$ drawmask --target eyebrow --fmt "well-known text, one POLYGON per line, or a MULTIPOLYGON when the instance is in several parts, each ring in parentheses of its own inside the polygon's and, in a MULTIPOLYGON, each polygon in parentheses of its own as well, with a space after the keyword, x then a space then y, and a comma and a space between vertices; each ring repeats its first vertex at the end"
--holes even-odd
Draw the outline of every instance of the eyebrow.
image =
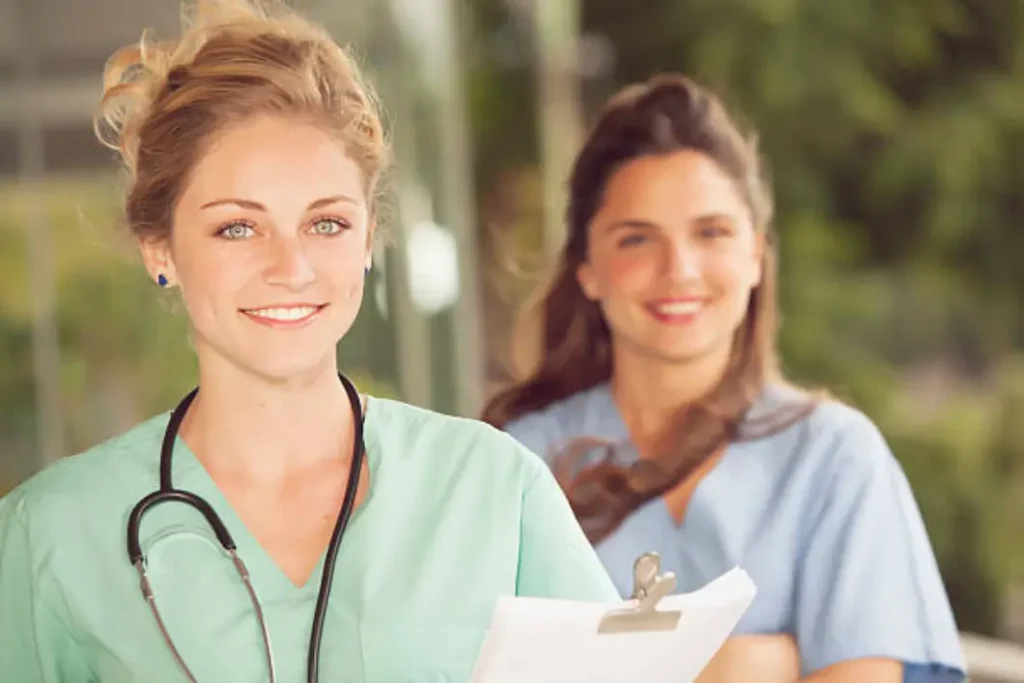
MULTIPOLYGON (((199 208, 202 210, 224 205, 232 205, 247 209, 266 212, 267 208, 259 202, 252 200, 240 198, 224 198, 205 203, 199 208)), ((335 195, 318 199, 310 203, 306 210, 313 210, 326 207, 338 203, 347 203, 355 205, 359 203, 354 198, 344 195, 335 195)))
MULTIPOLYGON (((643 219, 624 219, 610 223, 607 229, 610 233, 620 229, 656 229, 660 226, 657 223, 643 219)), ((694 217, 690 222, 699 225, 703 225, 719 223, 725 221, 731 222, 733 217, 725 213, 709 213, 694 217)))
POLYGON ((610 223, 607 228, 610 233, 620 229, 634 229, 638 228, 645 229, 652 229, 657 228, 656 224, 650 221, 638 219, 624 219, 610 223))

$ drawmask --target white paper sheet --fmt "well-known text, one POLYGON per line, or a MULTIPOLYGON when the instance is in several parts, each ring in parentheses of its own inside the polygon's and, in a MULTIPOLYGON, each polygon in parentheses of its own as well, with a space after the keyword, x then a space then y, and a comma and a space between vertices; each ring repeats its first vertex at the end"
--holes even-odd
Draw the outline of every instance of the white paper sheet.
POLYGON ((632 601, 606 605, 568 601, 515 597, 500 597, 474 670, 473 683, 691 683, 728 638, 755 596, 756 588, 744 570, 734 568, 694 593, 667 596, 660 601, 659 610, 681 610, 682 615, 675 630, 643 633, 597 634, 598 625, 606 612, 636 604, 632 601))

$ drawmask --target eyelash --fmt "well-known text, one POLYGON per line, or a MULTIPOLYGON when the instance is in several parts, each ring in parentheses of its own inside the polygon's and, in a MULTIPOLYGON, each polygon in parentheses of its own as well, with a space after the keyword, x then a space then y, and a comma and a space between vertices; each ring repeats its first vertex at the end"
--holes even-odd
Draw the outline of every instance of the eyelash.
POLYGON ((337 232, 327 234, 326 236, 333 236, 345 231, 351 227, 351 224, 346 220, 337 216, 325 215, 326 216, 321 216, 311 221, 310 225, 313 226, 323 222, 334 222, 339 228, 337 232))
MULTIPOLYGON (((699 231, 699 236, 703 239, 715 240, 729 237, 732 233, 726 226, 703 226, 699 231)), ((618 242, 618 248, 627 248, 639 245, 648 239, 646 235, 639 233, 635 233, 621 238, 618 242)))
POLYGON ((234 240, 243 239, 238 237, 231 237, 227 235, 227 231, 239 227, 247 228, 251 230, 255 227, 250 221, 234 220, 220 226, 217 230, 216 235, 225 239, 234 240))
MULTIPOLYGON (((335 216, 322 216, 310 221, 310 229, 321 223, 328 222, 335 223, 338 227, 337 232, 321 233, 325 236, 329 237, 337 235, 351 227, 350 223, 346 220, 335 216)), ((230 240, 236 240, 245 239, 242 237, 231 237, 226 233, 231 229, 239 227, 247 228, 252 231, 256 228, 254 222, 243 220, 234 220, 220 226, 216 233, 220 237, 230 240)))
POLYGON ((727 227, 720 225, 714 225, 710 226, 707 226, 702 229, 703 234, 712 234, 715 236, 723 236, 729 234, 729 230, 727 227))

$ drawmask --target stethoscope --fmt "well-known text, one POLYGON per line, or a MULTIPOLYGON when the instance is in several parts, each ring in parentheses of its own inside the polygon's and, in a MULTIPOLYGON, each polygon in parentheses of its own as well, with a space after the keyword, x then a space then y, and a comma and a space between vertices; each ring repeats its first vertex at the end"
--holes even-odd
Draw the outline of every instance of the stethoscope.
MULTIPOLYGON (((270 677, 270 683, 276 683, 276 672, 268 627, 263 611, 251 582, 247 567, 237 553, 235 542, 223 522, 208 502, 193 493, 173 488, 171 470, 172 454, 180 425, 199 388, 197 387, 184 397, 172 412, 164 434, 160 457, 160 488, 141 499, 130 512, 127 527, 127 550, 130 561, 139 574, 141 592, 149 605, 162 635, 177 663, 192 683, 198 683, 185 662, 168 631, 158 610, 146 569, 146 559, 141 549, 139 529, 142 519, 150 509, 163 503, 176 502, 190 506, 202 514, 235 567, 246 589, 261 630, 270 677)), ((354 506, 365 447, 363 440, 363 410, 357 389, 345 376, 339 373, 339 378, 351 403, 355 432, 348 482, 339 515, 326 553, 322 578, 317 598, 307 658, 307 683, 316 683, 319 679, 319 653, 338 549, 354 506)))

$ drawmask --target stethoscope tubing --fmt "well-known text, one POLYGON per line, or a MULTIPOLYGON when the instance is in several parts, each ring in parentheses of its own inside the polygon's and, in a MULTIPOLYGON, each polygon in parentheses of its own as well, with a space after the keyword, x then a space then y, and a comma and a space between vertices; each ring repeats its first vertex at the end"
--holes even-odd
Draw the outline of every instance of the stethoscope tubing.
MULTIPOLYGON (((213 531, 225 552, 231 560, 245 587, 262 633, 271 683, 276 683, 276 670, 268 625, 246 565, 238 555, 235 542, 226 526, 211 505, 200 496, 173 486, 171 466, 174 447, 181 423, 200 388, 196 387, 183 398, 171 413, 161 446, 159 488, 139 500, 129 515, 126 531, 126 546, 129 560, 139 575, 140 589, 153 614, 159 630, 179 667, 192 683, 197 681, 175 644, 159 611, 146 569, 146 559, 141 548, 140 531, 142 519, 149 510, 166 503, 175 502, 189 506, 200 512, 213 531)), ((351 405, 355 432, 348 481, 340 510, 327 550, 314 613, 307 658, 307 683, 316 683, 319 679, 319 656, 327 611, 340 544, 354 509, 365 452, 362 405, 357 389, 345 375, 338 373, 351 405)))

